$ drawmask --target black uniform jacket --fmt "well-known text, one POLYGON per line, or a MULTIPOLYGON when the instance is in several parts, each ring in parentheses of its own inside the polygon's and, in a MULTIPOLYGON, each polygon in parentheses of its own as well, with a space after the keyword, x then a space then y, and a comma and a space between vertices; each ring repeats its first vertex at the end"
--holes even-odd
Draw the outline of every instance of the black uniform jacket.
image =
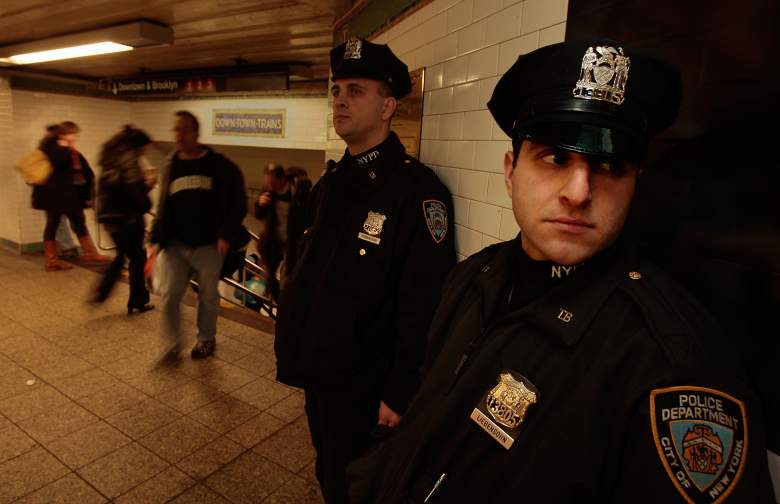
POLYGON ((452 203, 449 192, 430 169, 409 156, 395 134, 391 134, 383 143, 358 156, 344 155, 334 169, 324 175, 313 189, 312 223, 304 235, 304 249, 280 297, 276 329, 277 380, 294 386, 337 385, 348 393, 370 394, 361 397, 378 397, 395 411, 403 413, 419 383, 419 369, 424 357, 426 336, 446 275, 455 264, 452 203))
POLYGON ((730 361, 714 357, 709 350, 719 339, 709 319, 691 297, 657 268, 641 262, 631 249, 612 250, 605 260, 593 260, 539 298, 514 311, 491 317, 498 303, 505 302, 506 284, 521 249, 519 239, 490 247, 460 264, 447 281, 444 295, 431 326, 433 360, 418 394, 397 429, 380 445, 352 464, 348 471, 352 503, 452 503, 495 502, 552 503, 706 503, 720 502, 773 503, 767 464, 764 428, 753 394, 733 375, 730 361), (518 433, 502 427, 495 417, 489 419, 516 439, 507 450, 472 419, 475 407, 484 406, 500 375, 507 371, 537 387, 536 401, 528 405, 518 433))
POLYGON ((40 147, 50 160, 52 167, 52 173, 46 184, 33 186, 32 196, 32 207, 35 209, 61 213, 78 213, 87 207, 87 202, 94 199, 94 173, 84 156, 79 153, 81 170, 84 180, 83 184, 74 184, 74 175, 76 171, 73 167, 73 159, 70 149, 59 145, 56 138, 50 138, 42 142, 40 147))

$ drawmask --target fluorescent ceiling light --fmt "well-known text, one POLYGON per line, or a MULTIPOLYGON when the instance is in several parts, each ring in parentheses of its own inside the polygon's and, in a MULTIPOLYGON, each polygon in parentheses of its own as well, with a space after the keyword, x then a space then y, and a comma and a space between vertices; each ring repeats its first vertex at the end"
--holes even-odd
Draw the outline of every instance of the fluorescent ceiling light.
POLYGON ((125 51, 140 47, 147 47, 173 43, 173 31, 170 27, 146 20, 142 20, 120 25, 45 39, 4 46, 0 47, 0 66, 16 64, 29 64, 125 51))
POLYGON ((7 58, 0 58, 0 62, 11 63, 20 65, 75 58, 105 54, 134 50, 131 46, 106 41, 95 43, 49 50, 23 54, 13 55, 7 58))

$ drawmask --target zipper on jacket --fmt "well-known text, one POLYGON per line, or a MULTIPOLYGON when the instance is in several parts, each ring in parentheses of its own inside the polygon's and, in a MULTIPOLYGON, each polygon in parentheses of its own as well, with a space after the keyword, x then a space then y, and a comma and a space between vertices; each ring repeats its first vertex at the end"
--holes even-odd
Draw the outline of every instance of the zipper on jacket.
POLYGON ((424 504, 428 503, 429 500, 434 494, 440 486, 444 480, 446 476, 446 473, 442 473, 424 500, 423 503, 424 504))

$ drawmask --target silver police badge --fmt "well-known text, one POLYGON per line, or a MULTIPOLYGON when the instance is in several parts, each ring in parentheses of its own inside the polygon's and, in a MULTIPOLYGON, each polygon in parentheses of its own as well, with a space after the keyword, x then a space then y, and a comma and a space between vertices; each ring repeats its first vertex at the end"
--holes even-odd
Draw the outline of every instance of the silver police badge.
POLYGON ((499 376, 497 385, 484 395, 470 417, 475 423, 506 449, 510 448, 515 441, 525 418, 529 407, 538 401, 538 390, 526 377, 510 371, 503 371, 499 376))
POLYGON ((358 232, 358 238, 371 243, 378 245, 381 241, 379 237, 383 229, 383 224, 386 219, 386 215, 370 211, 363 225, 363 230, 366 232, 358 232))
POLYGON ((361 59, 362 43, 361 39, 355 38, 350 38, 347 42, 345 48, 343 59, 361 59))
POLYGON ((621 47, 616 48, 608 46, 596 46, 595 48, 589 47, 583 56, 579 78, 573 91, 573 97, 578 98, 604 101, 620 105, 625 101, 625 88, 627 81, 630 64, 630 58, 625 56, 621 47))

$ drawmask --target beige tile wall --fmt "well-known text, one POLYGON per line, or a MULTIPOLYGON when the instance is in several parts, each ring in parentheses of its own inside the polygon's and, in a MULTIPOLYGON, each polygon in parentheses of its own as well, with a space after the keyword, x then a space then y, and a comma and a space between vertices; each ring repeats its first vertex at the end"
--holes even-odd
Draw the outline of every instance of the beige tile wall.
POLYGON ((0 153, 0 179, 4 182, 0 183, 0 238, 16 243, 20 243, 20 233, 18 199, 19 197, 17 185, 21 183, 16 170, 13 166, 15 158, 12 153, 13 139, 13 107, 12 92, 7 78, 0 78, 0 153))
MULTIPOLYGON (((30 208, 31 188, 24 183, 13 165, 14 161, 34 148, 42 136, 46 125, 71 119, 82 127, 82 133, 77 146, 97 172, 99 168, 97 162, 102 144, 124 124, 131 123, 147 130, 155 140, 172 141, 173 113, 184 108, 191 111, 202 121, 202 141, 218 145, 264 147, 268 149, 301 149, 322 155, 326 137, 323 119, 327 113, 327 101, 325 97, 211 100, 178 100, 147 102, 131 102, 9 89, 8 79, 0 79, 0 148, 3 154, 0 158, 0 173, 4 182, 0 186, 0 238, 18 244, 41 243, 45 218, 44 213, 30 208), (215 136, 211 134, 212 111, 216 108, 259 109, 286 109, 286 138, 278 139, 236 136, 215 136)), ((93 212, 87 211, 87 222, 93 237, 97 234, 93 212)))
MULTIPOLYGON (((82 129, 77 147, 97 172, 97 160, 101 145, 124 124, 130 121, 130 106, 129 102, 17 90, 7 90, 7 80, 0 79, 0 131, 0 135, 7 143, 0 161, 0 172, 4 174, 0 190, 0 238, 23 244, 41 242, 45 218, 44 213, 30 207, 31 188, 24 183, 13 165, 14 161, 36 147, 43 134, 46 125, 67 120, 75 121, 82 129), (10 117, 10 130, 8 135, 1 132, 3 125, 10 117), (5 109, 11 112, 4 114, 5 109)), ((95 236, 94 215, 88 210, 87 221, 91 233, 95 236)))
MULTIPOLYGON (((375 43, 386 43, 412 70, 426 67, 424 114, 422 128, 421 160, 433 168, 452 192, 455 204, 456 248, 461 259, 492 243, 513 238, 518 231, 503 184, 503 155, 510 147, 510 141, 495 124, 485 106, 498 79, 520 55, 540 47, 564 40, 568 0, 435 0, 375 38, 375 43)), ((343 146, 330 127, 328 156, 340 156, 343 146)))
POLYGON ((175 112, 179 110, 187 110, 196 115, 201 123, 201 141, 208 144, 219 145, 233 145, 290 149, 324 150, 326 143, 326 135, 322 120, 327 114, 327 98, 323 96, 286 98, 282 97, 221 99, 178 100, 138 102, 134 103, 131 109, 131 116, 134 124, 148 131, 156 140, 173 141, 172 130, 175 112), (212 135, 213 111, 216 109, 284 109, 286 121, 284 138, 273 138, 242 136, 212 135))

